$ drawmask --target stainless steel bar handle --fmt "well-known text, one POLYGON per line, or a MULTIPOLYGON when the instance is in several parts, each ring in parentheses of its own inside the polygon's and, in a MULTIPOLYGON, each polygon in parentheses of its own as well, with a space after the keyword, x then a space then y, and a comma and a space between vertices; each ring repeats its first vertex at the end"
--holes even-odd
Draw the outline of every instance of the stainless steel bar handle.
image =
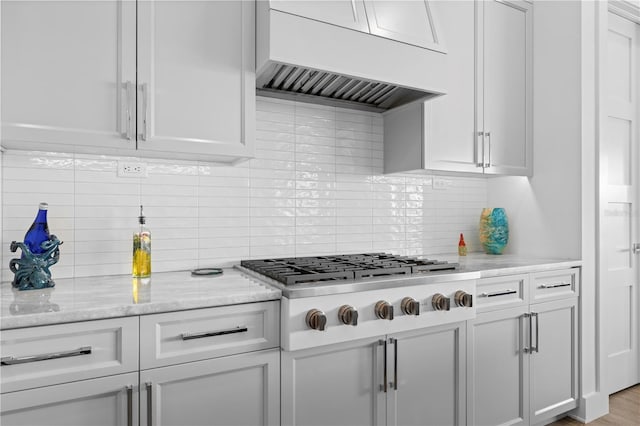
POLYGON ((124 131, 124 135, 127 140, 133 140, 133 136, 135 132, 133 126, 133 112, 135 100, 133 85, 132 81, 127 81, 124 85, 125 90, 125 94, 126 102, 125 100, 126 109, 125 113, 126 117, 126 122, 124 131))
POLYGON ((631 249, 631 250, 633 254, 637 254, 640 253, 640 243, 633 243, 631 249))
POLYGON ((152 384, 151 382, 147 382, 145 383, 147 394, 147 426, 152 426, 152 384))
POLYGON ((147 141, 148 135, 148 124, 149 126, 148 114, 149 92, 147 83, 143 83, 141 84, 143 107, 142 113, 142 117, 143 123, 142 124, 142 128, 141 141, 147 141))
POLYGON ((531 316, 531 322, 533 317, 535 317, 536 321, 536 329, 535 333, 536 339, 536 345, 531 347, 531 353, 535 352, 539 352, 539 318, 538 313, 532 311, 531 316))
POLYGON ((205 332, 191 333, 181 333, 180 336, 183 340, 191 340, 195 339, 225 335, 238 333, 247 332, 248 328, 245 326, 238 326, 234 328, 216 331, 205 332))
POLYGON ((477 131, 476 144, 476 167, 480 167, 479 168, 484 166, 484 132, 480 131, 478 133, 477 131))
POLYGON ((384 340, 379 340, 378 342, 379 346, 382 345, 384 346, 384 352, 383 361, 384 365, 383 376, 383 385, 381 385, 381 390, 387 393, 388 388, 387 381, 387 341, 386 339, 384 340))
POLYGON ((529 313, 525 313, 524 316, 525 319, 528 319, 529 327, 528 340, 529 338, 528 346, 524 346, 524 351, 525 353, 529 353, 531 352, 532 340, 532 330, 531 317, 529 313))
POLYGON ((485 132, 485 136, 487 137, 488 141, 488 145, 487 156, 486 161, 484 167, 487 168, 491 167, 491 132, 485 132))
POLYGON ((9 356, 0 358, 0 365, 11 365, 27 363, 55 359, 78 356, 92 354, 92 346, 85 346, 77 349, 66 351, 51 353, 18 357, 9 356))
POLYGON ((555 284, 543 284, 538 287, 538 288, 543 289, 549 289, 562 287, 566 287, 571 286, 571 283, 559 283, 555 284))
POLYGON ((133 405, 132 407, 133 401, 133 388, 131 385, 127 385, 129 386, 126 386, 127 398, 127 426, 133 426, 133 405))
POLYGON ((394 344, 394 380, 393 384, 394 390, 398 390, 398 339, 394 338, 391 338, 391 343, 394 344))
POLYGON ((490 293, 484 292, 479 295, 481 297, 494 297, 506 295, 515 294, 517 293, 517 291, 512 289, 505 289, 507 290, 502 290, 490 293))

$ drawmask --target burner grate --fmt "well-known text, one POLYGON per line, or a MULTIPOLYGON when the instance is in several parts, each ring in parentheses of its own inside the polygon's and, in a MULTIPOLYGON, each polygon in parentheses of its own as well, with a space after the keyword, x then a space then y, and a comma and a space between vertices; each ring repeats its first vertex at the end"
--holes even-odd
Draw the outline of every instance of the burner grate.
POLYGON ((457 269, 459 263, 452 263, 441 261, 400 256, 384 253, 361 254, 289 258, 250 260, 241 260, 241 266, 271 278, 286 285, 302 283, 335 281, 393 275, 410 275, 450 269, 457 269))

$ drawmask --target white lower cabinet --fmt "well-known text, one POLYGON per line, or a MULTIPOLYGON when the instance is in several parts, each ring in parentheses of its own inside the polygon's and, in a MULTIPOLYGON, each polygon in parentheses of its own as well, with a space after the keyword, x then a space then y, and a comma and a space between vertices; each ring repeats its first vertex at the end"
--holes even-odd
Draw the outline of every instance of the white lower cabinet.
POLYGON ((225 425, 275 426, 280 424, 280 395, 279 300, 150 315, 19 329, 3 330, 0 348, 2 352, 0 421, 2 425, 80 425, 84 426, 125 425, 225 425))
POLYGON ((492 300, 483 306, 479 301, 477 318, 468 322, 468 403, 467 420, 469 425, 519 425, 540 424, 576 407, 578 398, 577 316, 578 302, 577 293, 578 269, 570 269, 555 273, 529 274, 480 280, 477 287, 480 300, 492 300), (528 303, 530 297, 536 301, 539 291, 550 292, 546 302, 528 303), (524 294, 519 298, 519 288, 525 288, 524 294))
POLYGON ((443 425, 465 424, 465 323, 457 323, 448 325, 322 347, 282 353, 282 425, 443 425))
POLYGON ((279 348, 264 351, 252 352, 208 360, 146 370, 140 372, 140 420, 142 425, 209 425, 213 426, 250 425, 279 425, 279 348))
POLYGON ((5 426, 20 425, 30 426, 43 425, 52 426, 56 425, 99 426, 119 426, 123 425, 132 426, 138 425, 137 393, 138 373, 131 373, 74 382, 2 394, 1 401, 2 412, 0 418, 0 423, 5 426))

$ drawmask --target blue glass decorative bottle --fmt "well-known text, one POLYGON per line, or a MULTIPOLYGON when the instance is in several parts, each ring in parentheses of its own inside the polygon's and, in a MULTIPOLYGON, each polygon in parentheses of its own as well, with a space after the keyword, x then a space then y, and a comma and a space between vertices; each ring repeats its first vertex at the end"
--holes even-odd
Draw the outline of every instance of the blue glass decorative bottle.
POLYGON ((25 244, 33 254, 40 254, 44 252, 44 250, 41 246, 42 243, 50 239, 50 235, 47 220, 48 203, 39 203, 39 209, 36 217, 33 223, 25 235, 24 240, 25 244))

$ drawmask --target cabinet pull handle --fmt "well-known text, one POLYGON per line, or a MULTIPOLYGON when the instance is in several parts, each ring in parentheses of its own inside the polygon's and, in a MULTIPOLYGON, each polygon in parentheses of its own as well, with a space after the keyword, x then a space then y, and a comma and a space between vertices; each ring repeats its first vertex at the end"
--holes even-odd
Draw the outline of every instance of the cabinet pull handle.
POLYGON ((489 293, 485 292, 482 293, 478 296, 483 297, 494 297, 506 295, 515 294, 517 293, 517 291, 512 289, 505 289, 507 290, 503 290, 489 293))
POLYGON ((152 383, 150 382, 146 382, 145 384, 147 395, 147 426, 152 426, 152 383))
POLYGON ((9 356, 0 358, 0 365, 12 365, 33 362, 55 359, 92 354, 92 346, 86 346, 76 349, 67 351, 44 354, 18 357, 9 356))
POLYGON ((539 352, 539 318, 538 313, 534 312, 531 313, 531 318, 535 317, 536 321, 536 327, 535 336, 536 344, 535 346, 531 346, 530 350, 532 354, 535 350, 535 352, 539 352))
POLYGON ((483 161, 484 155, 484 132, 480 131, 478 133, 477 131, 476 144, 476 167, 483 167, 484 159, 483 161))
POLYGON ((398 390, 398 339, 394 338, 391 338, 391 343, 394 344, 394 390, 398 390))
POLYGON ((148 135, 148 125, 149 121, 148 118, 148 114, 149 92, 147 83, 141 83, 142 99, 142 128, 141 141, 147 141, 148 135))
POLYGON ((530 314, 528 313, 524 313, 524 318, 529 321, 528 322, 529 327, 528 340, 528 346, 525 346, 523 350, 524 350, 524 353, 529 353, 531 352, 532 340, 532 328, 530 314))
POLYGON ((240 326, 230 329, 216 331, 193 333, 183 333, 179 336, 184 340, 189 340, 210 337, 225 335, 239 333, 248 331, 248 328, 245 326, 240 326))
POLYGON ((127 385, 129 386, 126 386, 127 398, 127 425, 129 426, 133 426, 133 406, 132 408, 133 400, 133 388, 131 385, 127 385))
POLYGON ((133 90, 133 84, 130 80, 123 84, 125 85, 126 107, 126 114, 125 137, 128 140, 132 140, 134 135, 133 124, 133 108, 135 100, 135 96, 133 90))
POLYGON ((544 289, 549 289, 562 287, 566 287, 571 286, 571 283, 558 283, 556 284, 542 284, 537 288, 544 289))
POLYGON ((488 145, 487 156, 487 161, 484 165, 485 168, 487 168, 491 167, 491 132, 485 132, 485 135, 488 141, 487 147, 488 145))
POLYGON ((384 365, 383 376, 383 385, 381 385, 381 390, 387 393, 388 388, 387 387, 387 341, 386 339, 384 340, 380 340, 378 341, 378 345, 384 345, 384 354, 383 361, 384 365))

